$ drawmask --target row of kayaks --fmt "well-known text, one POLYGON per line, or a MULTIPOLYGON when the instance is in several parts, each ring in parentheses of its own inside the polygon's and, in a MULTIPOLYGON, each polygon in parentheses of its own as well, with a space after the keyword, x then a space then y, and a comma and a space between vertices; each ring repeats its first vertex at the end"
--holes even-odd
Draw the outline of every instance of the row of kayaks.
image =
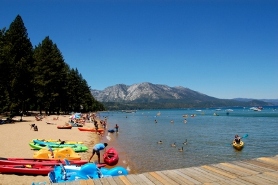
MULTIPOLYGON (((66 164, 64 160, 66 159, 69 163, 73 165, 80 166, 88 163, 87 159, 82 161, 80 155, 75 153, 71 148, 66 148, 53 151, 55 159, 50 157, 50 151, 46 148, 34 153, 34 158, 0 158, 0 173, 14 173, 25 174, 42 175, 46 175, 47 171, 53 170, 54 166, 60 164, 66 164)), ((118 163, 119 157, 117 151, 112 147, 105 151, 103 155, 104 163, 98 165, 98 167, 102 167, 106 165, 114 166, 118 163)))
POLYGON ((127 175, 128 171, 121 166, 116 166, 112 168, 105 168, 106 164, 102 164, 88 163, 84 161, 80 162, 81 163, 76 163, 76 161, 60 160, 44 160, 38 161, 33 159, 21 158, 7 158, 4 160, 0 159, 0 172, 6 174, 13 174, 36 175, 48 175, 51 183, 67 182, 79 180, 84 180, 92 178, 99 178, 111 176, 127 175))
MULTIPOLYGON (((77 160, 81 160, 81 156, 77 153, 76 154, 72 148, 65 148, 54 150, 52 155, 48 148, 44 148, 34 153, 33 158, 36 159, 52 159, 50 158, 59 159, 77 160)), ((103 155, 104 163, 110 166, 113 166, 117 164, 119 160, 119 156, 118 153, 115 148, 111 147, 105 151, 103 155)))

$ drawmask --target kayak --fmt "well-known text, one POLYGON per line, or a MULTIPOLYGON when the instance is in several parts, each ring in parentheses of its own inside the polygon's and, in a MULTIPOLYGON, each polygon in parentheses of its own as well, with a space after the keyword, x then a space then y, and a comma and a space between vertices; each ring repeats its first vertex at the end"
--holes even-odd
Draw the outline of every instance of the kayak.
POLYGON ((118 152, 117 152, 115 148, 111 147, 113 148, 110 148, 107 150, 106 151, 103 155, 104 163, 110 166, 113 166, 117 164, 119 160, 118 152))
POLYGON ((70 125, 68 126, 57 126, 58 129, 72 129, 72 126, 70 125))
POLYGON ((53 151, 53 155, 54 153, 53 157, 51 153, 49 150, 49 148, 43 148, 39 150, 40 151, 34 153, 33 158, 38 159, 60 159, 77 160, 81 160, 81 156, 75 152, 72 148, 68 147, 64 147, 66 148, 57 149, 53 151))
POLYGON ((7 174, 17 174, 34 175, 46 175, 54 169, 54 166, 50 166, 36 165, 0 165, 0 173, 7 174))
MULTIPOLYGON (((81 131, 83 131, 96 132, 96 129, 95 128, 83 127, 79 127, 77 128, 81 131)), ((104 132, 104 129, 98 129, 97 132, 101 133, 102 132, 104 132)))
POLYGON ((128 171, 124 168, 120 166, 117 166, 113 168, 109 169, 104 167, 100 168, 94 163, 87 163, 87 164, 80 166, 82 167, 77 167, 65 168, 63 165, 55 166, 53 171, 51 171, 48 175, 50 183, 58 183, 76 181, 77 179, 80 180, 96 179, 106 177, 118 176, 123 175, 128 175, 128 171))
POLYGON ((32 147, 34 149, 39 150, 45 147, 51 147, 53 150, 63 148, 68 147, 72 148, 75 152, 86 152, 88 149, 89 148, 84 145, 80 144, 59 144, 47 143, 31 142, 30 141, 29 146, 32 147))
POLYGON ((106 130, 110 133, 114 133, 116 131, 114 129, 113 129, 106 130))
MULTIPOLYGON (((52 172, 55 168, 55 167, 59 165, 63 166, 63 169, 70 171, 73 169, 79 169, 82 167, 72 164, 68 164, 64 162, 63 163, 68 165, 62 165, 64 164, 60 163, 56 165, 42 165, 38 164, 12 165, 0 165, 0 173, 7 174, 16 174, 33 175, 47 175, 52 172)), ((98 164, 97 167, 98 168, 105 166, 105 164, 98 164)))
MULTIPOLYGON (((54 159, 42 159, 24 158, 2 158, 1 156, 0 161, 0 165, 46 165, 53 166, 61 163, 65 164, 64 160, 54 159)), ((88 163, 88 160, 69 160, 69 163, 75 165, 82 165, 88 163)))
POLYGON ((44 142, 49 142, 59 144, 62 142, 64 142, 64 144, 83 144, 83 142, 79 141, 71 141, 63 140, 57 139, 59 140, 51 139, 34 139, 30 142, 34 142, 32 141, 36 140, 44 142))
POLYGON ((238 143, 234 141, 233 140, 233 144, 232 144, 235 149, 240 150, 244 147, 244 142, 242 141, 239 142, 241 143, 238 143))

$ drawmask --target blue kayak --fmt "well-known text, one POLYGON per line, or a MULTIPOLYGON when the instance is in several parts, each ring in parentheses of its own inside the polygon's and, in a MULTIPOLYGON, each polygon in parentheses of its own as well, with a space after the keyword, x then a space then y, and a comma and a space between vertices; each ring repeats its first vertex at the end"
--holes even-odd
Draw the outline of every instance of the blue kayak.
POLYGON ((128 171, 124 168, 120 166, 115 167, 110 169, 104 167, 100 168, 99 169, 95 163, 88 163, 80 167, 72 165, 73 166, 65 166, 61 164, 59 166, 55 166, 53 171, 51 171, 48 175, 50 182, 53 183, 69 182, 73 181, 82 180, 94 179, 107 177, 124 175, 128 175, 128 171))

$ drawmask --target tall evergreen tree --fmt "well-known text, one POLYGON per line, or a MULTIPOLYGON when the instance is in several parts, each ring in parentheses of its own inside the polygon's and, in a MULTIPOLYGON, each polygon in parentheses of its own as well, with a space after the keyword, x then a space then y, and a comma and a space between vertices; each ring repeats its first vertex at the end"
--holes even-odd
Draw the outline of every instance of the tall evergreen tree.
POLYGON ((0 112, 9 110, 8 109, 9 101, 9 94, 8 92, 7 83, 9 75, 8 71, 9 71, 8 67, 7 52, 7 46, 5 43, 4 37, 5 33, 5 28, 1 29, 3 30, 0 30, 0 112))
POLYGON ((33 75, 32 77, 33 57, 32 59, 33 52, 33 48, 27 33, 27 29, 25 27, 21 16, 17 15, 14 21, 10 25, 9 29, 6 32, 4 36, 5 50, 5 61, 6 68, 9 73, 6 83, 10 101, 9 108, 11 110, 16 111, 29 109, 30 97, 33 89, 32 84, 33 75))
POLYGON ((67 74, 69 70, 68 65, 64 61, 63 57, 56 44, 54 44, 50 38, 46 37, 34 50, 35 68, 34 66, 35 82, 35 87, 37 102, 40 110, 45 110, 50 111, 50 113, 54 111, 59 112, 62 104, 62 97, 66 95, 67 83, 67 74))

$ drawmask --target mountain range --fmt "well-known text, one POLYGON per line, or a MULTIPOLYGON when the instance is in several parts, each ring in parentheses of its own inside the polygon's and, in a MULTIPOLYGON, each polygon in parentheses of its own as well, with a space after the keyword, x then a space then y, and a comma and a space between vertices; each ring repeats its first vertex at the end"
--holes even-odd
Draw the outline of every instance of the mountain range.
MULTIPOLYGON (((105 107, 110 110, 113 109, 145 109, 168 108, 187 108, 200 107, 204 108, 215 107, 240 106, 270 106, 275 104, 275 101, 259 100, 243 98, 231 99, 221 99, 206 95, 202 93, 181 86, 175 87, 170 87, 166 85, 154 84, 147 82, 143 82, 145 83, 140 83, 131 85, 119 84, 105 88, 104 90, 98 90, 92 89, 91 92, 95 99, 104 104, 105 107)), ((276 104, 278 101, 276 99, 276 104)))

